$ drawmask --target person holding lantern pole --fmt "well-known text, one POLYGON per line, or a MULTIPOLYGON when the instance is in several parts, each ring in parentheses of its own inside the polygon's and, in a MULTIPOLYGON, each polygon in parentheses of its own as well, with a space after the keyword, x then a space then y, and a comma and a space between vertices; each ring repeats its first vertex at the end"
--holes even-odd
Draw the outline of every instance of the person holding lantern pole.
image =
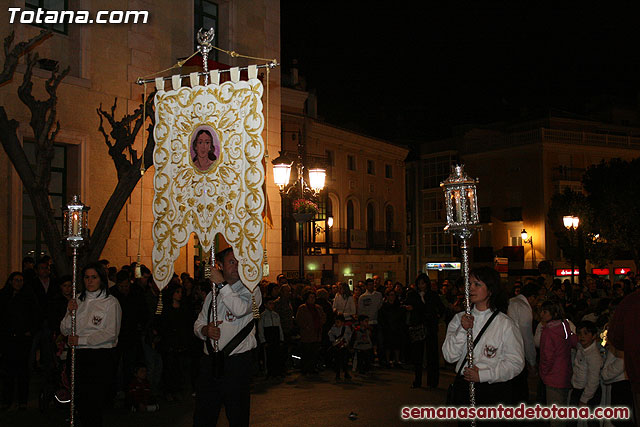
POLYGON ((61 334, 68 336, 68 345, 76 347, 76 389, 78 416, 82 426, 102 427, 102 411, 107 401, 113 377, 115 373, 115 348, 118 342, 122 313, 117 299, 109 294, 107 273, 102 263, 88 263, 82 270, 80 276, 84 282, 84 289, 76 299, 71 299, 68 303, 68 310, 60 325, 61 334), (72 335, 72 310, 76 310, 76 335, 72 335))
POLYGON ((487 405, 501 403, 512 404, 512 380, 523 370, 525 358, 523 340, 519 329, 513 320, 504 313, 507 307, 498 272, 489 267, 481 267, 470 271, 470 301, 473 306, 470 316, 463 312, 456 314, 448 325, 446 337, 442 349, 445 360, 450 363, 457 363, 456 368, 457 374, 454 383, 454 403, 460 405, 469 405, 469 382, 474 382, 476 389, 476 404, 487 405), (474 347, 473 358, 473 366, 462 366, 467 364, 467 329, 472 328, 474 340, 482 330, 486 323, 491 321, 474 347))

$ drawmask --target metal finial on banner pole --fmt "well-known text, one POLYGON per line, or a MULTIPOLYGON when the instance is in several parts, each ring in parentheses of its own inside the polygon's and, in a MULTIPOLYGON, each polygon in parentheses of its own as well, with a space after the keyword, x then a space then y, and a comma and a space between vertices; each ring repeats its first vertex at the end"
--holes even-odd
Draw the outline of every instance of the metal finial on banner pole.
MULTIPOLYGON (((452 167, 451 175, 439 185, 444 188, 447 218, 447 225, 444 230, 459 238, 462 255, 462 269, 465 286, 465 314, 471 315, 469 272, 469 252, 468 241, 479 227, 479 222, 476 187, 478 180, 467 177, 462 164, 452 167)), ((468 328, 467 333, 467 358, 469 367, 473 367, 473 328, 468 328)), ((475 389, 474 382, 469 382, 469 390, 470 406, 475 406, 475 389)), ((475 426, 475 420, 472 420, 472 426, 475 426)))
POLYGON ((199 44, 198 49, 201 53, 203 58, 204 82, 204 86, 208 85, 209 80, 208 71, 208 54, 212 47, 212 42, 215 36, 215 32, 213 28, 210 28, 207 32, 202 28, 198 31, 197 38, 199 44))

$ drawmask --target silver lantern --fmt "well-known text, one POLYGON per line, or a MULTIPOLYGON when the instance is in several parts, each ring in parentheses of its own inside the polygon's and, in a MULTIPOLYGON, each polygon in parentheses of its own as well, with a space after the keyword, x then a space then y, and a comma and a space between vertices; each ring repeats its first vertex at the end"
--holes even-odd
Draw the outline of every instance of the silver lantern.
POLYGON ((452 173, 445 181, 440 184, 444 189, 447 215, 447 225, 445 229, 460 238, 466 238, 471 237, 475 228, 478 228, 479 220, 476 189, 477 179, 470 178, 466 175, 463 165, 457 165, 452 168, 452 173))
POLYGON ((90 208, 86 206, 80 201, 80 197, 78 195, 74 195, 63 211, 63 233, 64 237, 69 243, 71 247, 76 247, 80 246, 88 235, 88 212, 90 208))

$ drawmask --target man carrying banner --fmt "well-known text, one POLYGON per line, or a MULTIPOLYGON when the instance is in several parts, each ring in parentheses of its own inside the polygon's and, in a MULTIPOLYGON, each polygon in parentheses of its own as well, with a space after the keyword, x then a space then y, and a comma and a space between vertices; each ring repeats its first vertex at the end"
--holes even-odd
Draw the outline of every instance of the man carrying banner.
MULTIPOLYGON (((251 350, 257 346, 255 335, 252 294, 239 279, 238 262, 231 247, 216 254, 216 261, 223 270, 213 269, 211 275, 213 290, 207 295, 200 313, 194 324, 194 334, 204 341, 204 354, 201 360, 196 389, 196 402, 194 416, 194 427, 216 425, 221 407, 224 403, 227 418, 230 426, 249 426, 250 398, 249 392, 250 380, 251 350), (212 304, 212 292, 217 292, 217 326, 213 321, 212 304), (213 350, 216 340, 219 351, 213 350)), ((259 307, 261 303, 261 295, 259 291, 255 295, 255 306, 259 307)))

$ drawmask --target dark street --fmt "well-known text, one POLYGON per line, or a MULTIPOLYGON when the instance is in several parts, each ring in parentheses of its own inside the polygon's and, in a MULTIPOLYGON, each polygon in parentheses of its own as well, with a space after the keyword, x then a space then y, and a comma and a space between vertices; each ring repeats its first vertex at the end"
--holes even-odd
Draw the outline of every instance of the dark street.
MULTIPOLYGON (((251 426, 341 426, 346 425, 375 426, 404 425, 400 417, 400 407, 409 404, 442 404, 445 400, 446 388, 453 378, 453 372, 441 370, 440 386, 437 390, 409 389, 413 376, 410 369, 379 369, 370 376, 354 376, 353 381, 335 383, 333 371, 327 369, 317 377, 304 378, 296 372, 287 376, 283 383, 270 382, 260 379, 254 382, 251 398, 251 426), (350 411, 358 414, 355 420, 349 420, 350 411)), ((178 402, 160 402, 160 411, 153 413, 133 413, 123 408, 114 409, 106 413, 105 426, 143 426, 192 426, 193 398, 187 397, 178 402)), ((36 400, 32 398, 26 411, 11 410, 0 415, 0 425, 13 427, 26 426, 63 426, 68 413, 66 409, 56 408, 42 414, 38 409, 36 400)), ((228 426, 227 420, 222 412, 219 422, 220 426, 228 426)))

